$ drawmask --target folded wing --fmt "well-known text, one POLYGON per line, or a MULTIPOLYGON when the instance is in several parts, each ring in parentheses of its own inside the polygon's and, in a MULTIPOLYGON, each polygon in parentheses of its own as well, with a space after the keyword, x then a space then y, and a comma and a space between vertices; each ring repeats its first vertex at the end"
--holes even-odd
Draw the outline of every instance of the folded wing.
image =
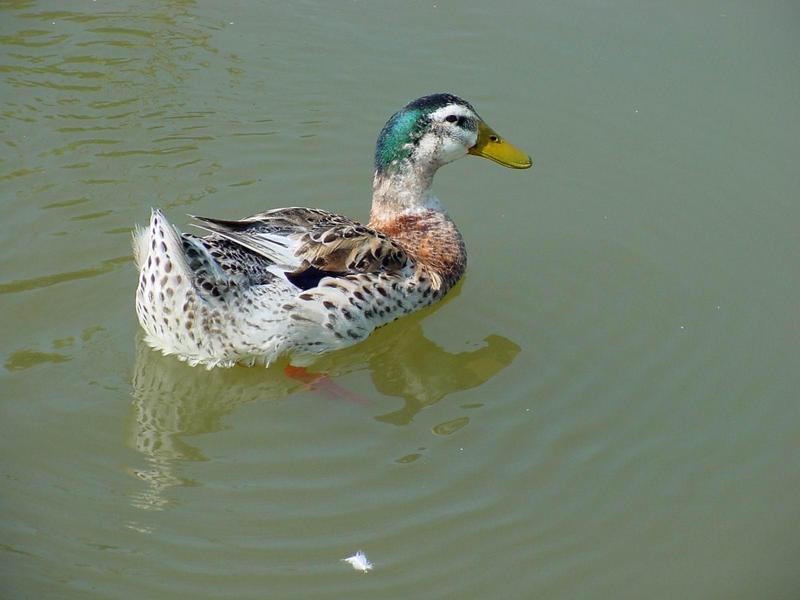
POLYGON ((283 271, 287 279, 299 288, 308 289, 316 286, 323 277, 365 273, 396 273, 413 267, 413 262, 402 247, 381 233, 348 218, 318 209, 293 207, 272 210, 240 220, 232 221, 193 216, 199 223, 196 227, 219 236, 267 259, 283 271))

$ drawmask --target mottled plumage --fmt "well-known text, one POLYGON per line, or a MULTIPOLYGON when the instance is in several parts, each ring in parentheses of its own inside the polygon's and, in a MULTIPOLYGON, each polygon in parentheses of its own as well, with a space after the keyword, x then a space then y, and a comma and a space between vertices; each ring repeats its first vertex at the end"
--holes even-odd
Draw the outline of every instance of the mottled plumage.
POLYGON ((531 165, 528 158, 493 134, 467 103, 451 95, 441 94, 418 99, 393 116, 384 128, 378 141, 371 219, 368 225, 320 209, 295 207, 269 210, 238 221, 195 217, 203 237, 177 231, 157 208, 153 210, 148 228, 134 231, 134 252, 140 275, 136 298, 137 313, 149 345, 197 365, 268 364, 286 353, 298 358, 344 347, 365 339, 375 328, 439 300, 459 279, 467 266, 464 240, 440 203, 430 193, 433 175, 440 165, 471 152, 520 169, 531 165), (487 135, 495 136, 494 147, 485 148, 487 135))

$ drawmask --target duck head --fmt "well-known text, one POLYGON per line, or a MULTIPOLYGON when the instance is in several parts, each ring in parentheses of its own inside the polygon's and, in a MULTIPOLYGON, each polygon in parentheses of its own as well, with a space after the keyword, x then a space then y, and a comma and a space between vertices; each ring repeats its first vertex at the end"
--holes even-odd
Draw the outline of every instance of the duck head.
POLYGON ((469 154, 487 158, 507 167, 525 170, 533 165, 529 156, 505 140, 487 125, 468 102, 452 94, 441 93, 421 97, 409 103, 389 119, 381 131, 376 145, 375 158, 376 177, 380 175, 391 175, 408 171, 423 173, 433 172, 441 166, 469 154))

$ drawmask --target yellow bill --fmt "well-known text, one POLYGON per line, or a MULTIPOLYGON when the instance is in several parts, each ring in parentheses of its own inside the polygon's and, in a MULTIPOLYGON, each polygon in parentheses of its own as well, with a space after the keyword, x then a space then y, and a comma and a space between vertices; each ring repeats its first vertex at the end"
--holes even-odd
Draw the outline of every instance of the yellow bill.
POLYGON ((478 125, 478 138, 476 144, 467 151, 471 154, 487 158, 507 167, 518 169, 526 169, 532 167, 532 161, 530 157, 522 151, 500 137, 496 132, 483 122, 481 120, 478 125))

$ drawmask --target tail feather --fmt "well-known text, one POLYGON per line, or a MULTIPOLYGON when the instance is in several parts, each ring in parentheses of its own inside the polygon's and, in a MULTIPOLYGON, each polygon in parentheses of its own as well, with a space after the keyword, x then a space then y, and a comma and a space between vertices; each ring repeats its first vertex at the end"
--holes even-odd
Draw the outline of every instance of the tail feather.
POLYGON ((196 341, 197 333, 183 321, 189 307, 194 305, 198 297, 195 279, 183 248, 182 237, 179 231, 170 224, 159 209, 153 208, 147 229, 137 228, 133 235, 134 254, 140 274, 136 300, 136 308, 139 321, 146 333, 145 339, 147 343, 167 354, 177 354, 191 362, 199 357, 201 349, 196 341))
POLYGON ((141 270, 142 267, 147 257, 147 250, 149 243, 149 230, 142 227, 137 224, 134 227, 132 234, 132 243, 134 260, 137 270, 141 270))
POLYGON ((170 271, 175 269, 175 273, 188 277, 192 274, 183 248, 181 232, 168 221, 160 209, 152 207, 150 222, 146 229, 136 226, 133 233, 133 246, 135 263, 140 271, 147 267, 152 268, 154 259, 158 257, 170 263, 170 271))
POLYGON ((296 288, 270 271, 264 260, 240 249, 240 257, 224 247, 229 243, 222 238, 205 239, 182 233, 169 223, 161 211, 154 208, 147 228, 136 228, 133 233, 134 256, 139 270, 139 282, 136 295, 136 310, 139 321, 146 334, 144 338, 147 344, 167 354, 174 354, 191 364, 230 366, 238 361, 268 363, 283 350, 285 323, 279 317, 280 309, 294 293, 296 288), (253 298, 245 297, 255 276, 259 287, 254 299, 273 308, 265 312, 253 307, 253 298), (258 324, 237 318, 241 315, 253 315, 258 324), (250 329, 243 333, 242 322, 250 329))

